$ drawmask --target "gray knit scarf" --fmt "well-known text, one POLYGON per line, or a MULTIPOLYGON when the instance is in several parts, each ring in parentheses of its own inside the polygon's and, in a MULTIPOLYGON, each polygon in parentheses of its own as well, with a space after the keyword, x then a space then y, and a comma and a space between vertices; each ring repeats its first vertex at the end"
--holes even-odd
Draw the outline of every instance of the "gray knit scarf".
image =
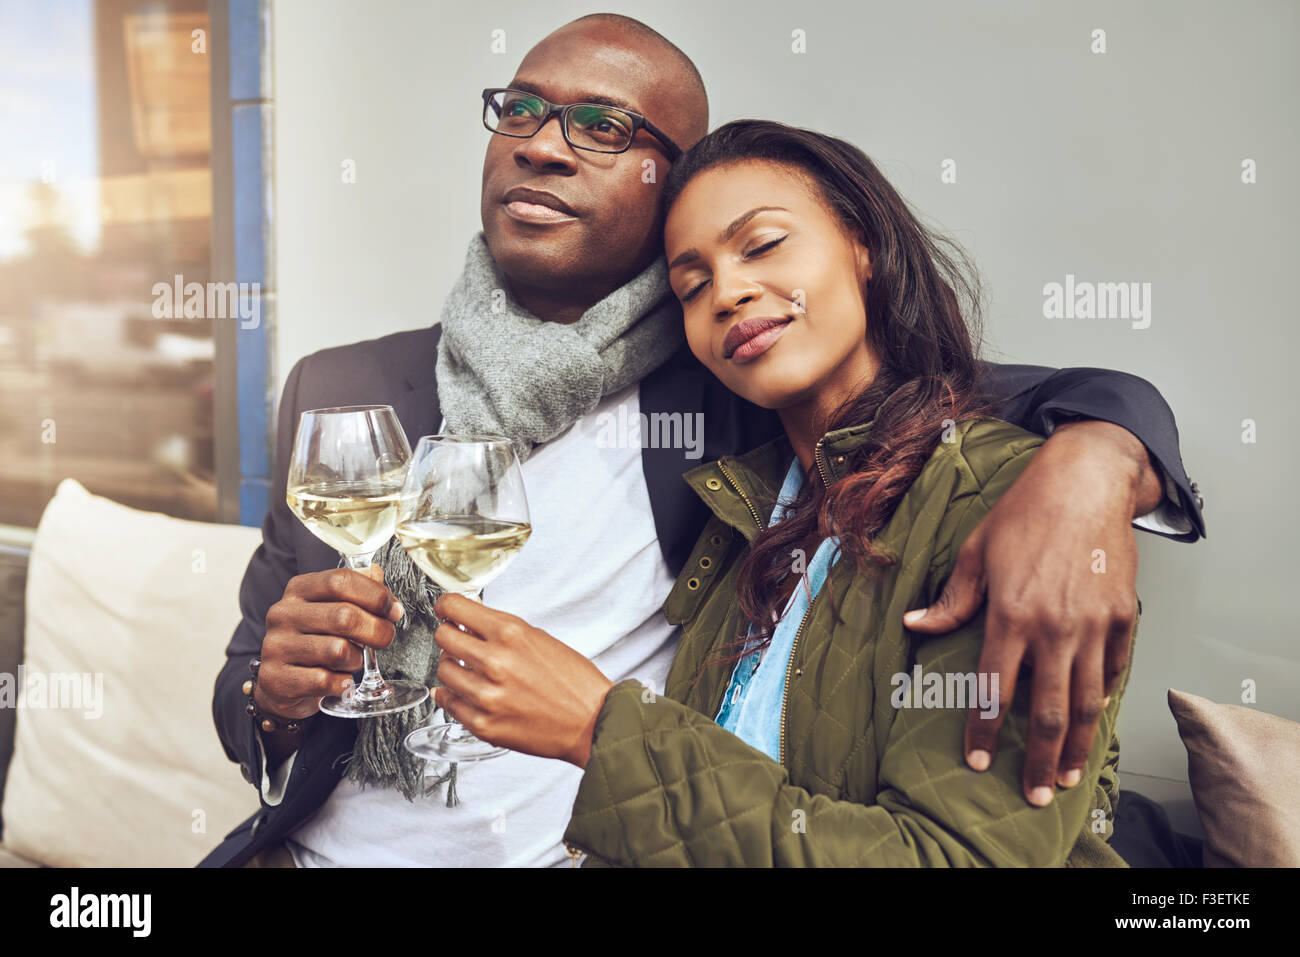
MULTIPOLYGON (((510 295, 508 284, 492 258, 482 231, 471 239, 463 270, 443 306, 436 370, 438 395, 448 434, 499 433, 514 439, 521 461, 538 445, 559 436, 606 397, 640 380, 674 354, 684 337, 680 310, 670 291, 663 257, 585 311, 579 320, 570 324, 542 321, 524 310, 510 295)), ((432 700, 409 711, 360 720, 354 750, 347 760, 346 777, 362 786, 397 787, 408 800, 434 793, 447 782, 446 806, 456 806, 456 763, 433 768, 403 748, 404 737, 430 719, 432 700)), ((378 665, 386 678, 413 678, 435 687, 439 650, 432 637, 439 623, 431 608, 442 591, 413 564, 394 538, 372 560, 384 568, 384 582, 406 609, 393 643, 377 652, 378 665)))

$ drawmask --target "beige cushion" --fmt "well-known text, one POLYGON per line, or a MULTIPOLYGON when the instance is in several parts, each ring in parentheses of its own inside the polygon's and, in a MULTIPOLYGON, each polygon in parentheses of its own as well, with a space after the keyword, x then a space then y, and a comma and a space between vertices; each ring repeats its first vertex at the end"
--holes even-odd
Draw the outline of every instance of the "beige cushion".
POLYGON ((1197 810, 1205 832, 1204 859, 1205 866, 1300 867, 1300 724, 1241 705, 1226 705, 1170 689, 1167 698, 1188 754, 1189 778, 1197 810))
MULTIPOLYGON (((224 659, 224 650, 240 618, 238 588, 248 560, 260 542, 259 529, 185 521, 132 509, 92 494, 74 480, 63 480, 42 516, 32 548, 26 594, 25 683, 30 694, 37 680, 88 674, 79 708, 29 707, 18 711, 15 748, 3 801, 4 846, 10 852, 50 866, 192 866, 258 806, 257 794, 225 756, 214 727, 211 708, 213 684, 224 659)), ((71 685, 64 683, 61 703, 70 703, 71 685)))
POLYGON ((10 852, 4 847, 0 845, 0 869, 25 868, 30 868, 39 867, 40 865, 25 858, 20 857, 10 852))

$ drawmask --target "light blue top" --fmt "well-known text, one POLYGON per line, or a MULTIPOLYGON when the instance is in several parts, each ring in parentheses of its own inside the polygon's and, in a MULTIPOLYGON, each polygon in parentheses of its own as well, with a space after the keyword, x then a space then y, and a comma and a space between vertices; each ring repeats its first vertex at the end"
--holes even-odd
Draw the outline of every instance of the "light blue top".
MULTIPOLYGON (((715 722, 779 762, 779 738, 786 677, 795 636, 812 600, 822 587, 839 545, 839 539, 832 537, 822 541, 805 569, 803 586, 794 589, 767 648, 753 650, 736 663, 715 722)), ((796 457, 789 468, 769 522, 769 528, 782 521, 802 486, 805 475, 796 457)))

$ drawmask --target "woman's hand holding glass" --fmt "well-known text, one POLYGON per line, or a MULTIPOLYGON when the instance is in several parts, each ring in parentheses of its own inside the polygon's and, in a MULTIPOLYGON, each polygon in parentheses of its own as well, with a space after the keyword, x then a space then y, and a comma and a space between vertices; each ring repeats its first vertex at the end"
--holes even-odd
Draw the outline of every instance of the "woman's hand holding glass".
POLYGON ((434 703, 458 720, 478 738, 515 751, 564 760, 584 769, 590 754, 596 718, 613 683, 584 655, 520 618, 453 594, 440 597, 434 610, 445 622, 435 631, 435 640, 444 652, 436 675, 443 686, 434 690, 434 703))

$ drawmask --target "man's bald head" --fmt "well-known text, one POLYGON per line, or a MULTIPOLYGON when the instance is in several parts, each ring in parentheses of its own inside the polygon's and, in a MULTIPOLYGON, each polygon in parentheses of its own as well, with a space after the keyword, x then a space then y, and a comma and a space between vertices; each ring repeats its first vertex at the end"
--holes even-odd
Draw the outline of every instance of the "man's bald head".
POLYGON ((702 77, 690 57, 664 36, 644 23, 628 16, 610 13, 594 13, 579 18, 554 31, 551 36, 584 24, 601 24, 613 32, 621 32, 644 43, 662 53, 663 59, 658 62, 662 65, 672 92, 672 108, 680 112, 680 119, 686 130, 676 142, 686 150, 708 132, 708 98, 702 77))

